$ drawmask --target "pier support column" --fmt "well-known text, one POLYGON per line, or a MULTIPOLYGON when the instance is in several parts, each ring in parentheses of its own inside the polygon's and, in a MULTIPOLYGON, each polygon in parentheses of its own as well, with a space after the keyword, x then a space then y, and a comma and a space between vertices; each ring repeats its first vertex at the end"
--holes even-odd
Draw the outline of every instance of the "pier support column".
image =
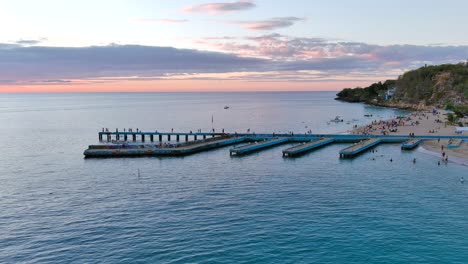
POLYGON ((120 140, 120 134, 118 132, 116 135, 116 140, 120 140))
POLYGON ((176 136, 176 141, 179 142, 180 140, 180 136, 178 133, 176 136))
POLYGON ((171 135, 169 133, 168 137, 168 141, 171 141, 171 135))
POLYGON ((206 139, 206 135, 204 133, 203 138, 204 139, 206 139))
POLYGON ((197 135, 194 135, 194 140, 197 140, 197 135))
POLYGON ((145 134, 142 134, 141 136, 142 142, 145 142, 145 134))
POLYGON ((111 134, 108 133, 107 136, 107 141, 110 142, 111 140, 111 134))
POLYGON ((136 134, 132 134, 133 139, 134 143, 136 140, 136 134))
POLYGON ((150 141, 153 142, 154 142, 154 135, 152 134, 150 134, 150 141))
POLYGON ((214 136, 216 135, 212 134, 212 138, 216 137, 214 136))
POLYGON ((162 142, 162 136, 163 135, 159 134, 159 141, 162 142))
POLYGON ((99 133, 99 141, 102 141, 103 138, 101 133, 99 133))
POLYGON ((127 141, 127 134, 124 134, 124 141, 127 141))
POLYGON ((188 135, 185 135, 185 141, 188 142, 188 135))

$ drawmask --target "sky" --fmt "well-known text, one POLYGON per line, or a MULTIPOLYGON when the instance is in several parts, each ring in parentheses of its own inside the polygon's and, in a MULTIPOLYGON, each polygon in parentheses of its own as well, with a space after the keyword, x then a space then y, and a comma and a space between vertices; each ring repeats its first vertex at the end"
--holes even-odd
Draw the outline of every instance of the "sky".
POLYGON ((365 86, 378 81, 396 78, 407 70, 418 68, 427 64, 458 63, 468 59, 468 32, 466 28, 468 4, 466 0, 359 1, 277 0, 181 1, 150 0, 43 0, 39 1, 21 0, 0 0, 0 92, 91 92, 206 91, 282 91, 337 90, 347 87, 365 86))

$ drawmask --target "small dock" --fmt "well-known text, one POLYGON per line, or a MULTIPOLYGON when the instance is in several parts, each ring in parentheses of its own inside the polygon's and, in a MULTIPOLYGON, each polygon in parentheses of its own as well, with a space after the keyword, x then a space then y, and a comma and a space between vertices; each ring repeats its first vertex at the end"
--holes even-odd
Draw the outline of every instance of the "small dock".
POLYGON ((283 155, 283 157, 292 157, 301 155, 313 150, 332 143, 335 141, 333 138, 322 138, 324 139, 315 140, 302 144, 286 149, 282 151, 283 155))
POLYGON ((452 140, 451 143, 448 144, 447 147, 448 148, 450 149, 457 148, 462 144, 463 140, 461 139, 454 139, 456 140, 452 140))
POLYGON ((355 156, 363 151, 368 149, 381 143, 381 139, 377 138, 370 138, 372 139, 364 140, 340 151, 339 153, 341 158, 349 158, 355 156))
POLYGON ((402 150, 411 150, 417 147, 422 141, 422 139, 410 139, 402 144, 401 147, 402 150))
POLYGON ((230 155, 244 155, 252 152, 271 147, 288 142, 289 142, 289 138, 277 138, 275 139, 267 140, 259 142, 254 142, 249 144, 234 148, 230 149, 230 155))

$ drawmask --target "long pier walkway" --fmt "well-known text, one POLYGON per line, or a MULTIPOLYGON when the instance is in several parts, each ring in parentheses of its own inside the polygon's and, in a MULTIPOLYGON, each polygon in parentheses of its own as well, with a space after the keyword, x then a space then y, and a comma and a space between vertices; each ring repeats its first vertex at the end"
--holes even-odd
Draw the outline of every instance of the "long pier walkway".
POLYGON ((407 136, 401 135, 373 135, 351 134, 286 134, 264 133, 259 134, 253 133, 222 133, 200 132, 193 133, 175 132, 157 132, 127 131, 121 132, 117 130, 115 132, 103 131, 98 133, 100 144, 96 145, 90 145, 84 152, 85 157, 113 157, 136 156, 177 156, 186 155, 221 147, 241 143, 251 143, 246 145, 235 147, 229 150, 230 155, 241 155, 289 142, 297 142, 302 144, 283 150, 283 157, 293 157, 333 143, 358 143, 340 151, 340 157, 352 157, 364 151, 381 143, 399 143, 409 148, 413 147, 425 140, 451 139, 454 147, 458 146, 463 142, 468 140, 468 135, 462 135, 450 136, 428 135, 407 136), (185 142, 180 141, 185 138, 185 142))

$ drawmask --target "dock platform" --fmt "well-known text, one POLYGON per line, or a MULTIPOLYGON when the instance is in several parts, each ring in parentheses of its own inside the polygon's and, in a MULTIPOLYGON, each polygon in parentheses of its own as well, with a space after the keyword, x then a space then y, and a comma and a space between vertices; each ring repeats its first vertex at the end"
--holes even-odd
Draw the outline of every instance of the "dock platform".
POLYGON ((382 140, 378 138, 373 138, 366 140, 362 141, 344 149, 339 152, 341 158, 349 158, 355 156, 360 153, 372 147, 377 145, 382 142, 382 140))
POLYGON ((122 144, 102 145, 90 145, 88 149, 84 153, 85 157, 89 158, 94 157, 128 157, 151 156, 182 156, 208 150, 244 142, 246 139, 243 137, 234 137, 224 138, 218 137, 220 138, 212 138, 205 140, 201 140, 175 145, 150 145, 136 144, 126 145, 122 144))
POLYGON ((447 148, 451 149, 456 148, 457 148, 462 144, 463 140, 461 139, 453 139, 451 143, 447 145, 447 148))
POLYGON ((402 150, 410 150, 416 148, 422 141, 422 139, 410 139, 402 144, 401 147, 402 150))
POLYGON ((282 151, 283 155, 283 157, 292 157, 304 154, 314 149, 333 143, 335 140, 332 138, 322 138, 324 139, 315 140, 299 145, 286 149, 282 151))
POLYGON ((289 142, 289 138, 277 138, 275 139, 267 140, 259 142, 255 142, 245 145, 238 147, 237 147, 230 149, 230 155, 244 155, 252 152, 271 147, 288 142, 289 142))

